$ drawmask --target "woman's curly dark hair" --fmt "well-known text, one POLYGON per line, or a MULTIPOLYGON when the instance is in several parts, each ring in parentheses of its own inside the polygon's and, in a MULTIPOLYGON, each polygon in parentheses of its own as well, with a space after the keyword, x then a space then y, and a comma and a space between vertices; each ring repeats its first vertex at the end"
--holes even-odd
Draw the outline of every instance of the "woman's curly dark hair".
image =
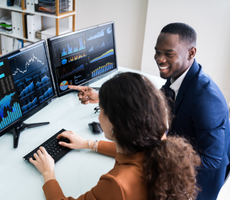
POLYGON ((170 120, 167 111, 167 104, 163 95, 160 90, 156 89, 149 79, 137 73, 126 72, 118 74, 103 84, 99 92, 100 107, 104 110, 104 114, 108 117, 113 126, 114 132, 114 136, 119 145, 129 154, 140 152, 145 152, 144 176, 144 181, 148 188, 150 200, 157 199, 157 200, 184 199, 194 199, 196 195, 196 172, 195 167, 199 165, 201 159, 196 154, 191 145, 184 139, 177 137, 170 137, 166 140, 161 140, 162 136, 166 133, 170 120))
POLYGON ((200 158, 195 151, 189 142, 185 139, 180 137, 174 136, 169 136, 166 140, 162 140, 156 147, 149 151, 145 155, 145 167, 146 179, 149 190, 150 199, 165 200, 192 200, 196 198, 199 189, 196 185, 196 177, 197 173, 196 169, 200 164, 200 158))

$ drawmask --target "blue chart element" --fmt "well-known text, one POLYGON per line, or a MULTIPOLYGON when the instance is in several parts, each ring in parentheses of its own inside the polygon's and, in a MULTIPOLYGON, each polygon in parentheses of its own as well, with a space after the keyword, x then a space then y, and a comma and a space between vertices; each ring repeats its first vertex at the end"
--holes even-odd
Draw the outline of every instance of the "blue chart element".
MULTIPOLYGON (((20 82, 17 86, 18 87, 25 84, 23 83, 25 82, 20 82)), ((18 82, 17 80, 15 83, 18 82)))
POLYGON ((45 85, 50 82, 50 78, 45 75, 44 76, 39 83, 39 80, 36 84, 37 89, 39 89, 45 85))
POLYGON ((5 77, 5 76, 4 72, 3 74, 0 74, 0 79, 5 77))
POLYGON ((101 47, 105 47, 105 43, 104 40, 100 47, 101 49, 101 47))
POLYGON ((71 55, 69 54, 75 53, 82 50, 86 49, 86 47, 84 37, 81 37, 77 38, 73 39, 75 40, 70 40, 67 42, 62 42, 62 44, 60 44, 62 49, 61 56, 62 57, 66 56, 67 55, 71 55))
POLYGON ((34 93, 34 85, 33 81, 26 87, 25 88, 25 89, 21 91, 20 95, 18 96, 20 96, 20 100, 28 96, 33 93, 34 93))
POLYGON ((48 67, 46 66, 41 69, 41 73, 43 73, 47 71, 48 71, 48 67))
POLYGON ((92 52, 94 49, 92 45, 91 48, 90 47, 89 52, 92 52))
POLYGON ((40 103, 44 102, 45 100, 49 98, 53 95, 53 90, 51 86, 49 89, 48 87, 48 90, 43 94, 45 95, 40 96, 39 99, 40 103))
POLYGON ((30 77, 28 78, 26 78, 26 82, 30 81, 31 80, 33 79, 30 77))
POLYGON ((63 66, 64 65, 67 63, 67 59, 63 59, 61 62, 63 66))
POLYGON ((63 50, 61 54, 61 58, 62 57, 67 55, 67 52, 64 47, 63 50))
POLYGON ((71 48, 67 42, 68 51, 68 55, 69 54, 73 53, 72 48, 72 46, 71 48))
POLYGON ((15 93, 16 92, 12 93, 8 95, 7 95, 1 100, 0 101, 1 108, 0 106, 1 110, 0 108, 0 117, 3 118, 4 116, 4 108, 12 109, 11 108, 11 104, 10 106, 12 98, 15 94, 15 93))
POLYGON ((75 69, 68 73, 60 77, 60 79, 62 79, 76 73, 82 70, 84 70, 84 65, 83 64, 81 65, 75 69))
POLYGON ((92 71, 92 78, 101 74, 112 69, 113 69, 113 63, 107 63, 106 65, 99 67, 96 69, 92 71))
POLYGON ((111 49, 109 50, 100 56, 97 57, 90 61, 90 63, 92 63, 104 58, 110 56, 114 54, 114 51, 115 50, 111 49))
POLYGON ((86 40, 88 41, 101 37, 105 36, 104 35, 104 29, 102 29, 102 30, 93 36, 91 36, 86 40))
POLYGON ((78 47, 74 47, 74 49, 73 53, 74 53, 81 50, 85 49, 85 46, 82 40, 82 38, 77 39, 79 40, 79 47, 77 46, 78 47))
POLYGON ((36 107, 38 105, 38 101, 36 96, 33 101, 28 103, 28 104, 22 107, 22 110, 23 114, 24 114, 36 107))
POLYGON ((79 38, 79 42, 80 48, 81 49, 85 48, 83 43, 82 38, 79 38))
POLYGON ((10 104, 13 96, 14 96, 15 92, 5 96, 2 100, 0 100, 1 109, 0 110, 0 116, 2 120, 0 122, 0 129, 2 129, 22 116, 22 114, 19 103, 15 102, 12 107, 10 104), (7 116, 4 117, 4 108, 7 109, 7 116))
POLYGON ((107 33, 110 34, 112 31, 111 27, 108 27, 107 29, 107 33))

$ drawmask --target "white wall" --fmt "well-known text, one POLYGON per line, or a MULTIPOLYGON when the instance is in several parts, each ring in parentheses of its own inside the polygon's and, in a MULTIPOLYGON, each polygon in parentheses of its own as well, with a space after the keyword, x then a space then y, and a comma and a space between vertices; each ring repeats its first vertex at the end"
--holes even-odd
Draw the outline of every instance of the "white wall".
POLYGON ((148 0, 77 0, 76 7, 77 15, 76 26, 77 30, 95 25, 106 22, 114 21, 115 25, 115 33, 116 39, 117 55, 118 65, 135 69, 141 69, 141 63, 143 46, 145 26, 147 9, 148 0))
POLYGON ((154 59, 154 48, 156 41, 161 29, 167 24, 173 22, 183 22, 192 26, 197 31, 197 49, 196 60, 202 65, 204 70, 213 78, 224 94, 227 102, 230 102, 230 28, 230 0, 192 0, 194 1, 176 0, 173 1, 169 0, 149 0, 146 23, 145 35, 143 52, 141 70, 148 73, 159 75, 158 69, 154 59))
POLYGON ((196 60, 202 65, 204 70, 212 77, 225 95, 227 102, 230 102, 230 52, 228 46, 230 46, 230 0, 195 0, 191 1, 185 0, 123 0, 76 0, 76 8, 77 14, 76 25, 76 29, 80 29, 110 21, 115 21, 115 27, 118 65, 135 69, 140 69, 145 72, 157 75, 159 75, 158 69, 154 60, 154 47, 160 31, 166 24, 173 22, 183 22, 192 26, 196 31, 198 36, 197 47, 197 51, 196 60))

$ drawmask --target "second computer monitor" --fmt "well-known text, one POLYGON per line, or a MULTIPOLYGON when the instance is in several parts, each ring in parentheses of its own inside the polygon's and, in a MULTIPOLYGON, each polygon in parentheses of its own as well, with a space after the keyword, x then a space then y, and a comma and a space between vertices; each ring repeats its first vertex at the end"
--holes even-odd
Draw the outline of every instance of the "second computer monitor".
POLYGON ((50 55, 51 63, 55 80, 57 91, 58 96, 61 96, 69 92, 68 85, 87 85, 107 75, 117 69, 116 52, 115 44, 114 25, 113 21, 108 23, 99 25, 82 30, 58 36, 53 37, 48 39, 48 43, 50 55))

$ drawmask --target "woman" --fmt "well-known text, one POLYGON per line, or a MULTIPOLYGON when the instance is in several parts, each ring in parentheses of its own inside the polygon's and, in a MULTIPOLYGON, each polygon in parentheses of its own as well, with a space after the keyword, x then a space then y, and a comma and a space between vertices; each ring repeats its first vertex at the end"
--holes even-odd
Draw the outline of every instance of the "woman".
MULTIPOLYGON (((71 140, 69 144, 61 142, 59 144, 74 149, 88 148, 116 158, 115 166, 111 171, 101 177, 97 185, 88 192, 77 198, 90 200, 101 199, 127 200, 167 199, 188 200, 195 199, 197 190, 196 183, 196 172, 195 168, 200 164, 200 159, 191 146, 185 139, 177 137, 170 137, 166 138, 168 119, 165 100, 160 91, 156 89, 146 77, 133 73, 122 73, 117 75, 102 85, 99 94, 99 103, 100 109, 99 120, 106 138, 114 142, 96 141, 86 140, 69 131, 64 132, 57 137, 65 137, 71 140)), ((30 162, 34 164, 44 177, 45 183, 43 187, 46 199, 73 199, 72 197, 66 198, 62 192, 55 178, 54 169, 54 161, 42 146, 34 156, 36 160, 30 159, 30 162)))

